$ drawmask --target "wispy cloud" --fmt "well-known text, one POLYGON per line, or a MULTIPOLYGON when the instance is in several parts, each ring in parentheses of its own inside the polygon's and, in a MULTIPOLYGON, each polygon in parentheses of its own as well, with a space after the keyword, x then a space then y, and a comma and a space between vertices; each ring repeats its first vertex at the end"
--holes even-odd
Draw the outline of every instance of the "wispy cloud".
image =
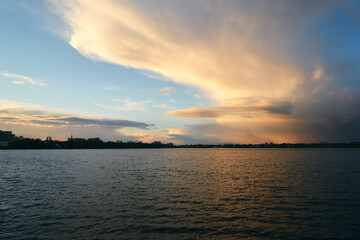
POLYGON ((17 81, 16 80, 12 81, 12 83, 20 85, 24 84, 25 83, 21 81, 17 81))
POLYGON ((148 112, 148 110, 145 106, 151 102, 150 100, 142 101, 135 101, 128 99, 120 100, 122 99, 113 99, 113 101, 117 102, 121 102, 124 104, 120 105, 117 105, 111 106, 98 103, 93 103, 97 106, 107 109, 117 111, 139 111, 148 112))
POLYGON ((164 92, 176 93, 176 92, 173 87, 165 87, 160 89, 159 90, 159 91, 164 92))
POLYGON ((198 99, 201 99, 201 95, 199 94, 194 94, 194 97, 198 99))
POLYGON ((15 79, 12 82, 19 85, 26 83, 34 85, 43 86, 45 86, 45 83, 41 82, 43 81, 33 79, 29 77, 17 74, 5 72, 2 72, 1 75, 5 77, 11 79, 15 79))
POLYGON ((121 89, 119 87, 114 85, 115 86, 103 86, 102 89, 109 91, 113 91, 121 89))
POLYGON ((156 108, 169 109, 173 109, 173 108, 163 103, 164 104, 155 104, 152 106, 156 108))
POLYGON ((161 93, 162 91, 165 96, 169 96, 174 93, 176 93, 175 89, 172 87, 165 87, 158 90, 160 91, 161 93))
POLYGON ((150 78, 163 81, 168 81, 169 79, 160 74, 150 71, 142 71, 142 74, 150 78))

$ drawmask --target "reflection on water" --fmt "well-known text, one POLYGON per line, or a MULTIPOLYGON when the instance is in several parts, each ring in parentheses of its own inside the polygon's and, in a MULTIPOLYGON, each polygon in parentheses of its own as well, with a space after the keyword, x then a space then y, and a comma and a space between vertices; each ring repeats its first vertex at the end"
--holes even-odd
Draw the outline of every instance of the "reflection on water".
POLYGON ((258 239, 321 239, 325 238, 360 239, 358 228, 360 224, 360 149, 194 149, 138 150, 50 150, 28 151, 0 151, 0 239, 39 238, 66 238, 74 237, 86 239, 90 238, 139 239, 237 239, 241 238, 258 239))

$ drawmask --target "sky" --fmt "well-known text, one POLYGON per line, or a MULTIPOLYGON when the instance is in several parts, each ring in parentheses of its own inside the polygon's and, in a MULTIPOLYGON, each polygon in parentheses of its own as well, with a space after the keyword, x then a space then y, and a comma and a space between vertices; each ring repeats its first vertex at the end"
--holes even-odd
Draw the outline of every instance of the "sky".
POLYGON ((307 1, 272 0, 182 1, 142 0, 138 1, 116 0, 59 0, 17 0, 13 1, 0 1, 0 129, 13 131, 17 135, 44 139, 49 135, 54 139, 65 140, 71 135, 82 138, 99 137, 104 140, 141 141, 146 142, 159 141, 180 144, 291 142, 341 142, 360 141, 360 1, 307 1))

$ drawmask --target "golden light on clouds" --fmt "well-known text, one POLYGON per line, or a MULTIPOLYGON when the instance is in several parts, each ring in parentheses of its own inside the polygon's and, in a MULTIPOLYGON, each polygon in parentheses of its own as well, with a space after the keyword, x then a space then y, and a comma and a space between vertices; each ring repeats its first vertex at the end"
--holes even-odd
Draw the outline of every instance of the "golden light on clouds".
MULTIPOLYGON (((76 112, 66 111, 62 109, 58 109, 46 107, 39 105, 0 99, 0 127, 9 126, 16 132, 20 128, 23 132, 26 128, 31 129, 37 129, 35 136, 40 136, 43 138, 55 132, 66 132, 70 137, 70 133, 90 131, 88 134, 90 138, 94 132, 99 132, 104 134, 113 135, 114 130, 125 128, 129 129, 134 128, 138 128, 144 131, 150 128, 152 126, 147 123, 131 120, 127 120, 110 118, 106 118, 102 116, 92 115, 76 112)), ((26 132, 30 130, 25 130, 26 132)))
MULTIPOLYGON (((154 9, 150 12, 140 7, 134 2, 104 0, 106 1, 82 1, 54 3, 62 16, 70 26, 69 35, 69 44, 86 56, 91 58, 141 69, 147 69, 163 75, 177 82, 197 86, 201 88, 213 97, 219 100, 230 97, 249 96, 255 95, 280 97, 289 96, 302 76, 296 66, 290 62, 287 57, 273 59, 268 53, 272 47, 269 43, 265 44, 258 34, 268 26, 260 26, 256 24, 246 24, 255 20, 248 14, 244 15, 241 20, 235 19, 233 15, 213 16, 214 12, 201 12, 205 18, 217 17, 222 22, 215 22, 214 29, 226 28, 216 34, 209 32, 207 36, 203 37, 193 33, 200 31, 198 24, 190 22, 183 22, 178 16, 164 12, 160 9, 154 9), (275 88, 269 91, 268 84, 274 84, 275 88)), ((273 42, 277 41, 276 36, 280 30, 274 30, 270 37, 273 42)), ((220 6, 220 11, 227 6, 220 6)))
MULTIPOLYGON (((307 139, 336 138, 339 134, 337 129, 349 129, 359 115, 358 111, 350 113, 350 119, 344 119, 343 115, 335 115, 323 110, 333 101, 342 110, 346 104, 353 107, 358 105, 359 95, 357 89, 346 90, 353 80, 350 74, 355 69, 350 63, 346 73, 341 69, 336 68, 336 60, 328 61, 328 57, 336 51, 336 45, 325 42, 319 25, 313 23, 332 17, 332 5, 325 2, 303 4, 299 2, 277 1, 215 1, 171 1, 167 2, 147 1, 116 1, 110 0, 94 1, 79 0, 75 1, 51 1, 50 6, 63 20, 69 44, 83 55, 99 61, 103 61, 152 72, 175 82, 197 87, 203 90, 205 96, 217 101, 218 105, 207 107, 192 107, 187 109, 171 111, 166 115, 188 119, 207 119, 215 125, 198 133, 212 137, 222 141, 226 139, 236 142, 249 140, 260 141, 267 139, 274 141, 300 141, 307 139), (332 134, 326 133, 333 126, 332 134)), ((346 11, 351 10, 351 4, 336 3, 346 11)), ((169 88, 159 89, 169 94, 173 91, 169 88)))

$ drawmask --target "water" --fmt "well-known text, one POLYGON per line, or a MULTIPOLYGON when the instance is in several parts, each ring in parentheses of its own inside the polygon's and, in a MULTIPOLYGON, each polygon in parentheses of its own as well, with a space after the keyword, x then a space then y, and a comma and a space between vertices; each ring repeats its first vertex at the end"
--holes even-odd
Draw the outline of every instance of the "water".
POLYGON ((143 150, 40 150, 0 151, 0 239, 69 239, 73 238, 90 239, 360 239, 360 149, 177 149, 143 150))

